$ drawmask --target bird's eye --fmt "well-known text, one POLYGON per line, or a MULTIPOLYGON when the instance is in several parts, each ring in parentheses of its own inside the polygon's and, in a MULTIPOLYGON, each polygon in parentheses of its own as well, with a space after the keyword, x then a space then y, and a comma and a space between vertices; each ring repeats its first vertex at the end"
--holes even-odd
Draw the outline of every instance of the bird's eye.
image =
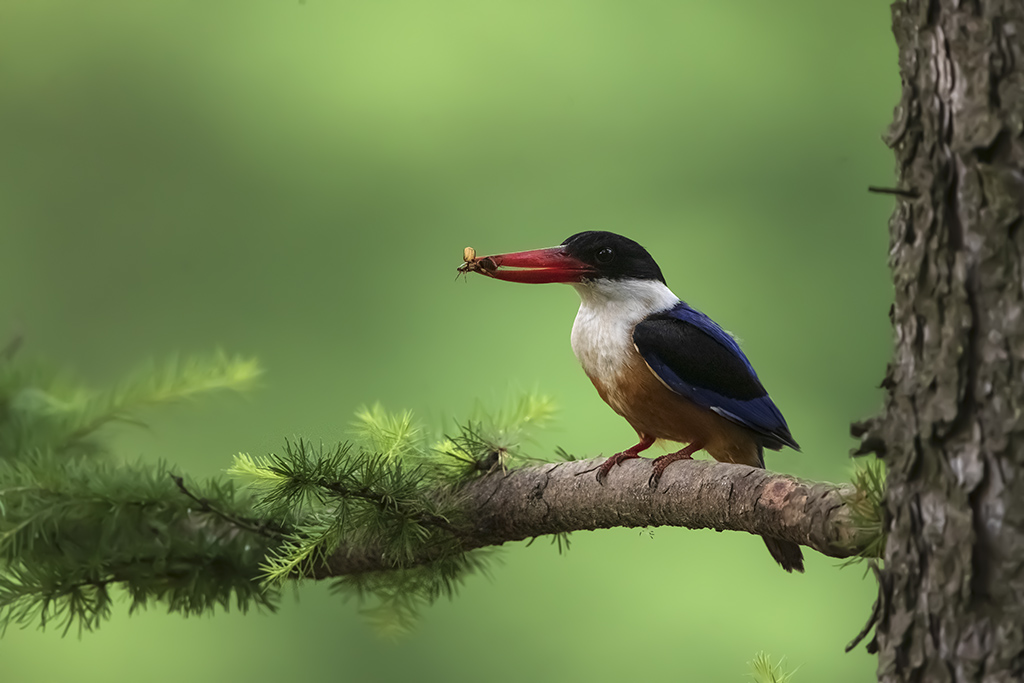
POLYGON ((605 247, 599 250, 596 255, 596 259, 598 262, 606 264, 611 262, 614 258, 615 254, 612 248, 605 247))

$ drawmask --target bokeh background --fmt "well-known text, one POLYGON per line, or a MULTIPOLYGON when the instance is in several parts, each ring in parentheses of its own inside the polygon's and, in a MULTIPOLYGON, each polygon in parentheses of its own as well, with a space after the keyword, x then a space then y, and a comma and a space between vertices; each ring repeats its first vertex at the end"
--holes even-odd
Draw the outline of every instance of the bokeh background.
MULTIPOLYGON (((224 397, 149 414, 150 431, 115 430, 111 435, 125 459, 165 459, 194 476, 218 475, 237 451, 261 454, 280 448, 284 437, 344 439, 355 408, 378 400, 391 409, 410 408, 439 430, 478 404, 499 404, 508 391, 538 388, 561 406, 556 424, 532 448, 544 455, 561 446, 580 457, 606 455, 633 443, 632 430, 604 406, 575 362, 567 338, 578 300, 571 288, 454 279, 464 245, 485 253, 549 246, 585 228, 621 231, 651 249, 675 292, 737 333, 804 450, 770 455, 769 467, 813 479, 848 480, 849 422, 877 411, 888 352, 887 199, 865 189, 893 182, 893 162, 880 139, 899 95, 896 55, 886 3, 606 0, 217 1, 3 0, 0 4, 0 336, 25 332, 25 355, 42 355, 98 383, 110 382, 146 358, 221 349, 258 356, 268 370, 260 389, 246 398, 224 397)), ((862 570, 810 553, 806 576, 789 576, 775 566, 760 540, 746 535, 659 529, 577 533, 567 555, 543 542, 506 548, 490 577, 472 577, 456 600, 431 607, 414 633, 396 641, 380 639, 349 604, 312 582, 287 596, 279 613, 184 619, 156 609, 129 617, 124 606, 96 633, 61 638, 59 631, 9 630, 0 643, 0 675, 5 682, 284 680, 397 681, 744 680, 757 650, 786 657, 799 682, 872 680, 873 658, 842 650, 867 619, 875 591, 862 570)))

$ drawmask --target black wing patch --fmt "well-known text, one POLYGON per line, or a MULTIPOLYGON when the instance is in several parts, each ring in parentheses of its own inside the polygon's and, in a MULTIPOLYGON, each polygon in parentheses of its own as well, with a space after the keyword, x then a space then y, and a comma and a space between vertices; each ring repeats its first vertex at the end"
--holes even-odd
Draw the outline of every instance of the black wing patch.
POLYGON ((744 357, 725 345, 695 324, 675 317, 654 315, 636 324, 632 339, 643 357, 656 356, 662 364, 673 371, 679 379, 693 386, 709 390, 726 397, 741 400, 755 399, 766 395, 766 391, 744 357))

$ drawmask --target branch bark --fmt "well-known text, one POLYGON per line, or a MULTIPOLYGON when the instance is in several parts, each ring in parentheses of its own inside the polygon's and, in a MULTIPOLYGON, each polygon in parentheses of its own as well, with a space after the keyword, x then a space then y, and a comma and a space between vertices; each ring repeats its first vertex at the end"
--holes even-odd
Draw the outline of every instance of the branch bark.
MULTIPOLYGON (((530 466, 505 473, 496 471, 464 486, 464 517, 472 523, 454 528, 465 551, 545 535, 606 528, 671 526, 739 531, 796 542, 831 557, 844 558, 858 554, 869 541, 852 522, 847 499, 856 493, 853 486, 809 481, 746 466, 699 460, 679 462, 667 470, 656 489, 649 488, 650 461, 630 460, 616 468, 603 486, 596 482, 593 471, 602 459, 530 466)), ((315 575, 320 578, 393 568, 373 549, 344 547, 331 556, 315 575)), ((425 564, 433 559, 428 552, 417 561, 425 564)))

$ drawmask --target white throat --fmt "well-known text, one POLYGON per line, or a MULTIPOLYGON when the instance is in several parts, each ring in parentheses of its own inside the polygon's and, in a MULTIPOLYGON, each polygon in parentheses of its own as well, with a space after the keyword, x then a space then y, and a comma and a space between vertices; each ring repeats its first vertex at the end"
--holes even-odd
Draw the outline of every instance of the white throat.
POLYGON ((574 353, 589 376, 610 379, 619 374, 633 351, 632 330, 636 324, 649 315, 670 309, 680 301, 663 282, 652 280, 626 279, 622 280, 598 280, 573 284, 582 301, 572 329, 571 342, 574 353))

